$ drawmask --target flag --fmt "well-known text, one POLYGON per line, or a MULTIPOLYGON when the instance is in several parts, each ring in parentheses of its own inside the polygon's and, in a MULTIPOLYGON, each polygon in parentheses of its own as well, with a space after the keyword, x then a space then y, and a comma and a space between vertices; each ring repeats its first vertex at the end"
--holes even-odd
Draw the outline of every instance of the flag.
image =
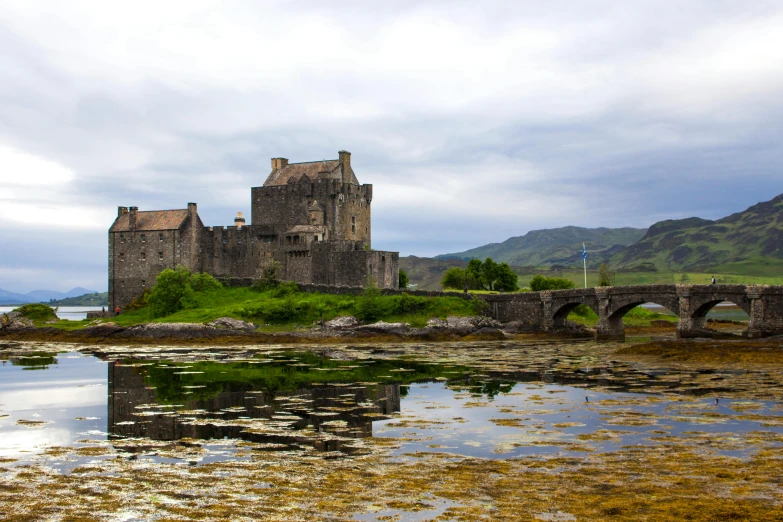
POLYGON ((585 261, 586 259, 586 252, 585 245, 583 242, 583 252, 582 257, 585 261))

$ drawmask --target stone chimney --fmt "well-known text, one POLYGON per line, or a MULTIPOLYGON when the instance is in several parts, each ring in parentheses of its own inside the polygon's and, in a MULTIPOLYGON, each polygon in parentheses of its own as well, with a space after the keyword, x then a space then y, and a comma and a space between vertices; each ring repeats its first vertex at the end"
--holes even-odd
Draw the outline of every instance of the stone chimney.
POLYGON ((136 229, 137 221, 138 207, 133 206, 129 208, 129 231, 135 231, 136 229))
POLYGON ((243 216, 242 212, 237 212, 237 215, 234 220, 234 225, 238 228, 245 226, 245 219, 243 216))
POLYGON ((278 158, 272 158, 271 162, 272 164, 272 169, 279 169, 283 168, 288 165, 289 160, 285 158, 280 157, 278 158))
POLYGON ((126 213, 128 213, 128 207, 119 206, 118 209, 118 218, 126 213))
POLYGON ((351 183, 352 178, 351 173, 351 153, 344 150, 338 151, 339 160, 342 165, 342 179, 343 183, 351 183))

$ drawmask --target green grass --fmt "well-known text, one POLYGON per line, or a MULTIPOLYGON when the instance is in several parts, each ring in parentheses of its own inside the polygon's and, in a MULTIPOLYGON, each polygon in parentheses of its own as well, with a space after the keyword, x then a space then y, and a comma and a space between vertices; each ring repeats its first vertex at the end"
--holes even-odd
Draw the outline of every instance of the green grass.
MULTIPOLYGON (((717 271, 713 273, 678 272, 629 272, 621 271, 616 274, 616 286, 624 286, 658 284, 710 284, 713 274, 719 284, 758 284, 783 285, 783 275, 779 270, 774 274, 763 276, 740 275, 733 273, 723 273, 717 271)), ((577 288, 582 288, 584 284, 584 272, 580 269, 554 271, 548 270, 537 272, 550 277, 562 277, 574 281, 577 288)), ((587 269, 587 287, 596 287, 599 281, 597 270, 587 269)), ((533 273, 527 273, 519 277, 520 286, 524 287, 529 286, 529 281, 537 274, 533 273)))
MULTIPOLYGON (((195 293, 195 307, 182 310, 162 318, 153 318, 148 307, 122 314, 109 320, 125 326, 148 322, 206 323, 220 317, 230 317, 264 325, 264 331, 285 331, 300 326, 308 326, 322 319, 329 320, 339 316, 360 316, 360 296, 296 292, 286 296, 276 297, 274 289, 261 292, 248 288, 223 288, 195 293)), ((482 303, 475 301, 467 301, 458 297, 418 297, 395 295, 391 296, 379 296, 377 300, 379 315, 376 319, 388 322, 407 322, 414 326, 424 326, 429 318, 444 318, 448 316, 467 316, 477 314, 482 303)), ((56 325, 67 330, 89 322, 66 321, 56 325)))

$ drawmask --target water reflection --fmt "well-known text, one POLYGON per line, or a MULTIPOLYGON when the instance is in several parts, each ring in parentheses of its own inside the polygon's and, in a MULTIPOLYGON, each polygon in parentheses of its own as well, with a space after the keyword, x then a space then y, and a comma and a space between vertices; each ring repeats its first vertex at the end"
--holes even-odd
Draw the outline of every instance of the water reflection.
MULTIPOLYGON (((294 449, 308 444, 319 450, 354 453, 360 449, 352 444, 352 440, 372 436, 372 421, 389 418, 392 413, 400 411, 400 384, 380 384, 360 385, 315 383, 290 390, 273 391, 267 387, 256 385, 253 380, 222 380, 220 391, 192 399, 187 399, 186 394, 196 395, 200 385, 182 384, 189 379, 182 379, 174 386, 182 391, 177 397, 183 399, 177 405, 160 402, 158 388, 151 386, 149 370, 136 364, 117 362, 109 366, 109 390, 108 423, 110 435, 114 437, 145 437, 156 440, 203 439, 237 439, 258 443, 257 449, 294 449)), ((185 367, 164 365, 156 368, 169 368, 172 379, 189 373, 175 370, 185 367)), ((211 370, 223 373, 238 373, 219 369, 222 365, 213 362, 211 370)))

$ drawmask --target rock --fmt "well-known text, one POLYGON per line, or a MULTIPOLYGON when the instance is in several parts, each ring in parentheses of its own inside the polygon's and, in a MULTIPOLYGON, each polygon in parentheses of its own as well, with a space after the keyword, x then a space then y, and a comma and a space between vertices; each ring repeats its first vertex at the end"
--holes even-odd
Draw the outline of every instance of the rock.
POLYGON ((113 335, 126 329, 113 322, 108 322, 90 326, 74 332, 73 334, 96 337, 105 337, 113 335))
POLYGON ((225 317, 221 317, 207 324, 207 326, 218 329, 226 330, 249 331, 253 331, 257 328, 254 324, 233 318, 225 317))
POLYGON ((467 317, 448 317, 445 321, 441 319, 430 319, 427 324, 429 328, 440 329, 445 329, 450 333, 458 335, 466 335, 482 328, 500 328, 503 324, 491 318, 483 316, 469 316, 467 317))
POLYGON ((376 323, 360 326, 355 328, 356 331, 396 335, 403 335, 410 331, 410 325, 407 323, 387 323, 383 321, 380 321, 376 323))
POLYGON ((483 327, 472 333, 472 335, 479 336, 492 339, 505 339, 506 335, 502 330, 498 328, 488 327, 483 327))
POLYGON ((200 337, 211 337, 210 333, 217 333, 217 329, 208 326, 200 323, 145 323, 147 324, 135 325, 125 329, 116 335, 123 337, 156 338, 173 337, 177 338, 200 337))
POLYGON ((355 316, 346 316, 344 317, 338 317, 332 320, 328 321, 324 323, 324 328, 337 330, 344 329, 354 328, 360 325, 360 323, 355 316))
POLYGON ((0 316, 0 330, 11 331, 16 331, 34 328, 34 324, 33 321, 24 317, 18 312, 13 311, 0 316))

